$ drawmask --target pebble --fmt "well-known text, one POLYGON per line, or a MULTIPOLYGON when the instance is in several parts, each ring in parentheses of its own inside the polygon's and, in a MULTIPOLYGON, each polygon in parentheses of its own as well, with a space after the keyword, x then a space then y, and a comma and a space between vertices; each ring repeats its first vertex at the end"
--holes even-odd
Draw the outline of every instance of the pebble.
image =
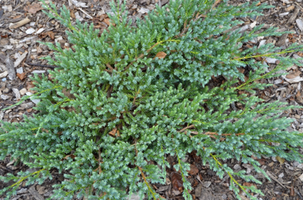
POLYGON ((36 35, 42 33, 45 29, 44 28, 41 28, 35 33, 36 35))
POLYGON ((140 200, 140 198, 139 194, 132 194, 129 198, 128 200, 140 200))
POLYGON ((24 88, 19 91, 21 95, 25 95, 27 91, 26 88, 24 88))
POLYGON ((261 40, 259 43, 258 49, 259 48, 266 43, 266 40, 261 40))
POLYGON ((266 58, 266 62, 269 63, 277 63, 275 62, 279 60, 278 59, 267 57, 266 58))
POLYGON ((35 32, 35 29, 34 28, 30 28, 25 31, 26 33, 27 34, 31 34, 35 32))
POLYGON ((139 11, 138 9, 138 12, 144 14, 144 13, 148 13, 150 11, 148 9, 141 7, 139 11))
POLYGON ((279 14, 279 16, 285 16, 289 14, 289 12, 287 12, 279 14))
POLYGON ((20 67, 16 69, 16 71, 18 74, 22 74, 23 72, 23 67, 20 67))
POLYGON ((3 91, 3 93, 8 93, 9 91, 8 87, 7 89, 6 87, 3 91))
POLYGON ((202 183, 203 186, 207 188, 211 185, 211 181, 206 181, 202 183))
POLYGON ((19 100, 21 98, 19 90, 16 88, 12 88, 12 90, 17 100, 19 100))
POLYGON ((34 104, 31 102, 27 102, 29 103, 24 103, 20 105, 21 109, 26 109, 34 107, 34 104))
POLYGON ((32 71, 32 73, 45 73, 47 71, 43 70, 36 70, 32 71))
POLYGON ((1 97, 3 100, 6 100, 10 98, 10 96, 2 94, 1 97))
POLYGON ((238 164, 237 164, 233 167, 236 171, 237 170, 241 169, 241 166, 238 164))
MULTIPOLYGON (((29 98, 32 99, 30 100, 36 104, 38 104, 40 101, 40 99, 34 99, 34 97, 29 98)), ((29 96, 33 94, 30 92, 26 92, 26 96, 27 94, 29 96)))
POLYGON ((0 73, 0 78, 3 78, 7 76, 8 75, 8 71, 4 71, 6 72, 0 73))
POLYGON ((296 22, 298 27, 302 32, 303 30, 303 20, 301 19, 296 19, 296 22))

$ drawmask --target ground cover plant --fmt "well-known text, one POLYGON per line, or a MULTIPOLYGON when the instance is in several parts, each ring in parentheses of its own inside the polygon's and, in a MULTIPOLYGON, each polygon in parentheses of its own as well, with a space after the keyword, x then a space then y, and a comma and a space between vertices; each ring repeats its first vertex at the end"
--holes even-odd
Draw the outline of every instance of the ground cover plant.
MULTIPOLYGON (((185 155, 195 150, 204 164, 208 163, 221 179, 227 173, 230 177, 230 188, 240 200, 239 191, 244 191, 250 199, 255 199, 247 190, 257 193, 263 193, 255 188, 241 185, 235 180, 239 178, 261 184, 258 180, 242 171, 236 172, 221 161, 234 158, 244 163, 249 163, 269 178, 254 158, 265 156, 278 156, 290 161, 294 160, 303 161, 299 149, 302 145, 302 133, 286 131, 292 120, 279 117, 284 110, 295 108, 279 102, 271 103, 263 103, 261 99, 253 95, 256 89, 261 89, 269 85, 259 83, 257 80, 279 76, 279 70, 284 69, 294 64, 302 66, 296 59, 279 56, 284 54, 303 50, 303 46, 294 44, 283 50, 267 44, 260 47, 244 48, 243 44, 259 36, 282 35, 273 28, 262 31, 262 25, 254 27, 251 32, 243 34, 239 29, 231 29, 242 22, 233 18, 249 16, 253 17, 261 15, 261 10, 270 7, 264 4, 248 3, 238 6, 229 6, 225 2, 202 0, 174 0, 164 7, 158 7, 142 20, 138 20, 134 28, 128 20, 125 2, 112 3, 111 27, 101 34, 90 25, 80 23, 72 24, 70 20, 69 11, 64 7, 58 12, 55 5, 43 3, 48 10, 48 16, 56 19, 66 26, 69 42, 74 45, 69 49, 62 49, 60 45, 46 44, 55 52, 55 58, 46 57, 50 65, 59 66, 50 73, 51 77, 34 77, 36 93, 29 98, 41 99, 36 107, 38 114, 31 117, 26 117, 22 123, 11 123, 3 122, 0 131, 0 155, 2 159, 8 155, 21 161, 29 167, 39 169, 35 172, 21 172, 16 176, 10 174, 0 179, 6 181, 15 180, 15 184, 0 191, 9 199, 24 180, 28 185, 36 182, 41 183, 52 177, 51 170, 55 169, 64 174, 65 180, 56 186, 52 199, 68 199, 85 197, 87 199, 122 199, 135 192, 150 199, 162 198, 152 189, 151 183, 165 184, 166 169, 171 167, 166 159, 167 155, 177 156, 178 162, 173 168, 181 174, 183 181, 183 196, 187 199, 192 199, 189 192, 190 184, 186 179, 190 165, 182 161, 185 155), (259 58, 271 57, 279 59, 279 65, 273 70, 266 73, 266 66, 259 58), (225 82, 215 87, 208 87, 211 77, 225 77, 225 82), (243 109, 230 109, 234 102, 242 103, 243 109), (247 77, 241 72, 241 68, 250 69, 247 77)), ((27 99, 23 98, 18 104, 27 99)))

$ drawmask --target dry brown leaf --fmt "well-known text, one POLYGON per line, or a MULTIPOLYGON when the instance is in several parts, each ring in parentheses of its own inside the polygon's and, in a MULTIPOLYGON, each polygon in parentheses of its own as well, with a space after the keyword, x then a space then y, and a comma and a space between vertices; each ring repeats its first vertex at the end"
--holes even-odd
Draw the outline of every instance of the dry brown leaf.
POLYGON ((110 135, 114 137, 117 137, 115 136, 119 137, 120 135, 119 129, 118 131, 117 128, 114 128, 113 130, 109 132, 109 136, 110 135))
POLYGON ((62 93, 63 91, 63 94, 67 96, 67 97, 71 99, 75 99, 75 96, 74 95, 70 93, 71 92, 65 89, 67 88, 63 88, 62 93))
POLYGON ((65 160, 69 157, 71 157, 73 160, 76 156, 72 154, 71 154, 69 155, 68 155, 61 159, 61 161, 65 160))
POLYGON ((73 9, 70 9, 70 16, 74 19, 76 19, 76 17, 73 9))
POLYGON ((41 5, 42 4, 36 3, 34 3, 30 5, 25 7, 24 10, 28 12, 28 13, 35 14, 39 11, 43 9, 41 5))
POLYGON ((49 37, 50 37, 53 41, 55 37, 54 32, 50 31, 46 32, 44 32, 40 34, 39 33, 39 38, 43 39, 48 36, 49 37))
POLYGON ((298 52, 297 55, 301 57, 303 57, 303 52, 298 52))
POLYGON ((23 80, 25 78, 26 74, 27 73, 20 73, 22 74, 18 73, 17 74, 18 78, 21 80, 23 80))
POLYGON ((238 67, 240 68, 237 68, 240 73, 244 73, 245 71, 246 70, 242 67, 238 67))
POLYGON ((298 91, 295 97, 296 97, 296 101, 301 104, 303 104, 303 99, 301 95, 300 91, 298 91))
POLYGON ((105 18, 104 21, 109 27, 110 25, 110 18, 105 18))
POLYGON ((301 72, 302 71, 298 71, 296 72, 292 72, 287 75, 286 76, 287 79, 293 79, 299 76, 300 76, 301 72))
POLYGON ((183 191, 183 183, 182 176, 177 172, 172 172, 172 175, 171 182, 174 190, 177 190, 181 192, 183 191))
POLYGON ((164 52, 158 52, 156 55, 156 57, 161 59, 165 58, 167 54, 164 52))
POLYGON ((27 85, 26 88, 29 92, 34 93, 36 93, 36 91, 30 89, 35 87, 32 81, 28 81, 26 84, 27 85))
POLYGON ((283 164, 285 161, 285 159, 278 156, 276 156, 276 159, 280 162, 278 163, 283 164))
POLYGON ((198 169, 194 164, 190 164, 190 170, 187 172, 191 175, 195 175, 198 174, 199 170, 198 169))

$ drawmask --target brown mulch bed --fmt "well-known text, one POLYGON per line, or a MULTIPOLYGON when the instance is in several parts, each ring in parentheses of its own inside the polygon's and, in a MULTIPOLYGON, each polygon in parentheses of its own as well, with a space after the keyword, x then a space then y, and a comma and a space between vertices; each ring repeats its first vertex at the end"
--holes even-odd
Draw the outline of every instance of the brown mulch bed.
MULTIPOLYGON (((1 0, 0 5, 0 105, 0 110, 16 103, 22 96, 31 94, 33 85, 30 78, 34 74, 46 74, 53 69, 44 65, 48 64, 38 58, 54 54, 44 45, 37 41, 52 42, 59 42, 62 47, 69 47, 64 27, 54 20, 48 18, 41 10, 41 5, 38 0, 1 0)), ((258 160, 262 167, 273 180, 269 181, 261 174, 256 172, 251 165, 240 163, 235 160, 227 160, 226 163, 235 170, 243 170, 259 179, 264 184, 255 186, 266 195, 257 197, 261 200, 278 200, 283 199, 296 200, 303 199, 303 165, 296 162, 288 162, 279 158, 263 158, 258 160)), ((295 42, 302 44, 303 40, 303 5, 302 0, 260 0, 276 7, 264 10, 263 15, 255 19, 241 18, 246 24, 242 28, 248 30, 255 24, 265 24, 264 29, 272 26, 278 27, 280 31, 293 31, 293 34, 285 34, 280 37, 273 37, 259 38, 249 44, 258 46, 268 42, 284 48, 295 42)), ((235 199, 235 195, 229 189, 229 179, 228 175, 221 180, 207 166, 203 166, 193 152, 186 159, 191 165, 191 170, 188 177, 193 187, 193 198, 201 200, 218 200, 223 199, 230 200, 235 199)), ((275 85, 259 92, 259 96, 269 102, 277 99, 292 105, 303 105, 302 90, 301 82, 303 81, 302 68, 294 66, 287 70, 288 75, 264 81, 275 85)), ((111 11, 107 0, 68 0, 64 1, 54 0, 58 8, 64 4, 70 9, 73 20, 78 19, 83 22, 94 23, 96 29, 102 31, 108 27, 109 23, 108 15, 111 11)), ((41 185, 21 186, 13 199, 37 199, 41 200, 49 197, 52 192, 52 185, 64 180, 62 176, 54 171, 54 179, 46 182, 41 185)), ((129 17, 133 19, 142 18, 158 4, 163 7, 169 0, 128 0, 129 17)), ((22 121, 22 114, 31 115, 34 111, 35 101, 28 100, 20 105, 6 111, 0 111, 0 120, 15 122, 22 121)), ((167 178, 167 185, 153 185, 157 192, 167 199, 183 199, 182 195, 178 190, 174 190, 174 182, 177 176, 172 171, 167 178)), ((16 173, 21 170, 33 170, 8 158, 0 162, 0 176, 9 173, 16 173)), ((295 120, 288 131, 296 130, 303 133, 303 109, 296 109, 282 114, 295 120)), ((276 67, 276 60, 266 59, 269 69, 276 67)), ((247 1, 242 0, 233 0, 229 3, 236 5, 247 1)), ((303 57, 303 52, 286 56, 303 57)), ((12 184, 0 182, 0 189, 12 184)), ((174 163, 175 158, 168 157, 169 162, 174 163)), ((238 180, 241 184, 248 185, 252 184, 238 180)), ((136 199, 137 195, 133 195, 131 199, 136 199)), ((248 199, 243 195, 243 200, 248 199)))

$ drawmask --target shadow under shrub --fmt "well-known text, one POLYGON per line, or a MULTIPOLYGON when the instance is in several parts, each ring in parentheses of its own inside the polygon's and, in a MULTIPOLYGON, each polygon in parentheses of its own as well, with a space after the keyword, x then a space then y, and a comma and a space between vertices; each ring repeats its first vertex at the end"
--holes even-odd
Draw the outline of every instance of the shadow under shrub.
POLYGON ((27 185, 36 182, 41 183, 48 178, 52 178, 50 169, 56 169, 66 177, 61 184, 56 185, 52 199, 68 199, 85 197, 89 199, 123 199, 130 193, 139 192, 142 198, 145 194, 151 199, 161 198, 153 190, 151 184, 156 183, 165 184, 166 174, 166 167, 171 167, 165 159, 167 155, 176 155, 179 163, 173 167, 181 173, 184 184, 183 196, 187 199, 192 198, 188 191, 191 187, 186 178, 190 165, 181 161, 183 157, 194 150, 221 178, 227 173, 230 177, 230 187, 240 200, 239 191, 243 190, 250 198, 255 199, 244 189, 249 188, 252 192, 263 193, 255 188, 240 185, 234 178, 235 176, 261 184, 262 183, 243 171, 235 172, 221 161, 234 158, 241 162, 252 164, 256 170, 269 178, 252 157, 271 156, 278 156, 287 160, 302 161, 302 156, 297 149, 303 145, 301 133, 286 131, 292 120, 280 117, 284 110, 295 108, 279 102, 265 103, 253 94, 256 89, 262 89, 270 84, 258 84, 257 80, 279 76, 278 71, 294 64, 302 66, 297 60, 279 55, 291 52, 303 51, 303 47, 295 44, 283 50, 275 47, 271 44, 246 49, 242 48, 243 44, 259 36, 282 35, 273 28, 262 31, 262 25, 257 26, 247 33, 231 29, 242 22, 233 18, 261 15, 261 10, 270 6, 262 4, 258 6, 254 3, 237 6, 228 6, 226 1, 217 5, 214 1, 190 0, 176 0, 164 7, 158 7, 142 20, 137 20, 135 28, 128 19, 125 3, 118 6, 112 3, 113 14, 110 18, 112 25, 100 35, 93 25, 71 23, 68 10, 63 6, 59 16, 55 5, 43 4, 49 11, 48 16, 56 19, 66 26, 69 42, 74 45, 69 49, 62 49, 60 45, 46 44, 55 52, 55 58, 47 57, 49 64, 58 66, 55 70, 50 72, 52 78, 34 76, 36 93, 31 98, 41 99, 36 108, 40 112, 30 118, 24 116, 24 123, 11 123, 3 122, 0 132, 0 154, 2 159, 8 155, 21 161, 30 167, 40 169, 33 173, 21 172, 16 176, 10 174, 0 179, 5 181, 16 180, 15 184, 2 190, 8 198, 15 193, 18 186, 25 180, 27 185), (256 59, 263 57, 279 58, 280 63, 272 72, 265 73, 267 66, 256 59), (212 77, 222 76, 227 80, 218 87, 207 87, 212 77), (248 66, 252 69, 246 81, 240 69, 248 66), (231 105, 238 101, 245 107, 242 109, 231 109, 231 105))

